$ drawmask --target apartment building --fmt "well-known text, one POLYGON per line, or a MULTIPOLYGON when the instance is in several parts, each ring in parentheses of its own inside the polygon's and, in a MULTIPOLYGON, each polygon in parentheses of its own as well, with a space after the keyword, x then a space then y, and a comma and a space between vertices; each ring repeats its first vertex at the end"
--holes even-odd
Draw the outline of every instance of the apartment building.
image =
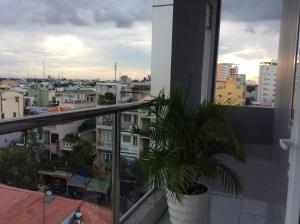
POLYGON ((216 85, 215 100, 219 103, 225 105, 240 106, 244 106, 245 104, 245 85, 241 84, 239 78, 239 76, 234 74, 232 75, 227 76, 226 81, 216 81, 216 85))
POLYGON ((276 86, 277 80, 277 62, 272 61, 274 62, 266 62, 260 63, 259 72, 258 92, 258 96, 257 101, 261 103, 262 104, 269 105, 273 105, 275 101, 276 86))
MULTIPOLYGON (((141 127, 143 125, 145 118, 143 110, 136 110, 132 111, 121 112, 121 131, 120 135, 121 149, 121 156, 128 161, 131 161, 141 156, 144 148, 144 143, 141 136, 133 133, 133 126, 141 127)), ((112 115, 105 115, 97 118, 96 133, 96 140, 97 150, 95 166, 102 171, 105 175, 111 170, 112 154, 112 115)), ((98 106, 111 105, 128 102, 132 100, 131 96, 135 96, 134 100, 139 101, 146 93, 146 91, 150 92, 150 88, 144 88, 140 91, 134 90, 127 90, 127 86, 117 83, 101 83, 97 85, 98 106)), ((149 87, 149 84, 145 85, 149 87)))
MULTIPOLYGON (((69 153, 72 149, 73 144, 64 140, 65 137, 69 134, 71 134, 75 136, 78 136, 78 130, 85 120, 80 120, 76 121, 63 124, 58 124, 51 126, 47 126, 43 128, 43 142, 47 151, 48 151, 49 160, 52 161, 52 160, 69 153)), ((56 113, 65 112, 66 110, 62 108, 58 107, 54 107, 56 108, 50 108, 47 113, 56 113)))
POLYGON ((238 66, 236 64, 230 63, 220 63, 217 65, 217 69, 216 80, 219 81, 226 81, 228 76, 231 75, 237 75, 238 73, 238 66))

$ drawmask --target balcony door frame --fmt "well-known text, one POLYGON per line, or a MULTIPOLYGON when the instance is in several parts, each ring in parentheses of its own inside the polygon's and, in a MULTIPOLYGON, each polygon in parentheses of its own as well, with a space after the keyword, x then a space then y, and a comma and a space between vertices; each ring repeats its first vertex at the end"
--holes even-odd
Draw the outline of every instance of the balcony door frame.
POLYGON ((295 43, 294 70, 294 75, 293 86, 291 94, 292 101, 291 108, 291 123, 292 125, 290 138, 289 157, 288 180, 288 187, 286 207, 285 220, 285 224, 299 224, 300 206, 300 143, 300 87, 300 66, 296 65, 300 62, 300 44, 299 40, 300 34, 300 2, 299 0, 298 7, 297 37, 295 43))

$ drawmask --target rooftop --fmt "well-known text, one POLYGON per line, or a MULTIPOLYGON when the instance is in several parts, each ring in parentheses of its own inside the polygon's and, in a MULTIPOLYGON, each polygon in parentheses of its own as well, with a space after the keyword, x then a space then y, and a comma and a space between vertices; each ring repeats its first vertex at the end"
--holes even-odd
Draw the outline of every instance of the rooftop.
POLYGON ((100 223, 104 224, 111 223, 111 211, 109 210, 84 201, 76 200, 55 196, 51 202, 43 202, 44 194, 45 193, 26 190, 7 186, 0 184, 0 219, 2 223, 18 224, 25 223, 37 224, 44 223, 44 219, 49 224, 54 224, 61 223, 72 216, 73 212, 79 211, 82 213, 85 224, 100 223))

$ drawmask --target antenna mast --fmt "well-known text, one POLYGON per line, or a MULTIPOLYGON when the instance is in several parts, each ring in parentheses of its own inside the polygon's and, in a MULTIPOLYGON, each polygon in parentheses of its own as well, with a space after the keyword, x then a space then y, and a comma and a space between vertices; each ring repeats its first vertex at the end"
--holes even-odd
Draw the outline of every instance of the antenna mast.
POLYGON ((117 81, 117 77, 116 79, 117 75, 117 63, 116 61, 114 66, 115 76, 115 81, 117 81))

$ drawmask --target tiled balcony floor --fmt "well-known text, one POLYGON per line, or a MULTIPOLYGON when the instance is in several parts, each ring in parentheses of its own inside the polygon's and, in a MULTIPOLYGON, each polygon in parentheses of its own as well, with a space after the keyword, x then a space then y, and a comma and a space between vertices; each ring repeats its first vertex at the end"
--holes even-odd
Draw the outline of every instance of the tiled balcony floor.
MULTIPOLYGON (((244 188, 239 197, 237 198, 224 193, 219 193, 223 191, 219 182, 214 182, 211 186, 212 192, 211 215, 211 224, 279 224, 283 223, 282 211, 282 206, 278 204, 276 187, 274 183, 274 179, 276 176, 276 164, 272 162, 271 158, 272 146, 254 145, 248 144, 244 145, 247 160, 245 164, 236 164, 233 160, 225 158, 224 159, 238 174, 242 179, 244 188)), ((168 213, 165 213, 158 224, 170 224, 168 213)))
MULTIPOLYGON (((279 218, 274 215, 274 207, 265 201, 261 201, 243 198, 239 197, 239 198, 234 197, 221 193, 212 193, 211 210, 211 224, 280 224, 279 218)), ((170 224, 168 211, 161 218, 157 224, 170 224)))

